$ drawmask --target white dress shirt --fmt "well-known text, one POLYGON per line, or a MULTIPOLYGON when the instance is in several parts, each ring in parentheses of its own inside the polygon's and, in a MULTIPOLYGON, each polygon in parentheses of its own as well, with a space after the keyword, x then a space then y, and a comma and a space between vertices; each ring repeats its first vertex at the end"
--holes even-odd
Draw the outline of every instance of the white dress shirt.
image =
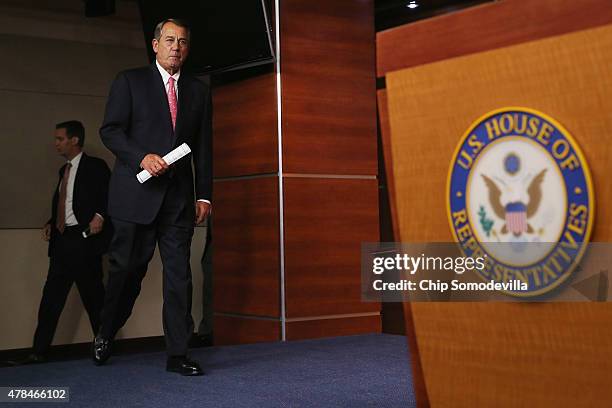
MULTIPOLYGON (((178 96, 179 98, 178 89, 178 81, 180 77, 180 70, 173 75, 171 75, 161 66, 156 59, 156 66, 162 78, 166 92, 168 94, 170 84, 169 83, 169 78, 172 77, 174 78, 174 88, 177 99, 178 104, 178 96)), ((197 201, 207 202, 207 203, 211 204, 210 200, 202 199, 198 199, 197 201)))
MULTIPOLYGON (((78 168, 83 154, 81 151, 80 153, 71 160, 66 161, 71 164, 70 172, 68 177, 67 186, 66 196, 65 211, 65 226, 74 226, 79 224, 78 220, 77 220, 73 210, 74 185, 78 168)), ((104 217, 98 213, 95 214, 102 220, 104 220, 104 217)), ((58 189, 58 193, 61 193, 61 181, 58 189)), ((84 220, 84 223, 88 223, 92 220, 84 220)))
POLYGON ((169 78, 172 76, 174 79, 174 88, 177 98, 177 103, 178 101, 178 81, 180 77, 180 71, 177 72, 173 75, 171 75, 162 67, 161 66, 157 60, 156 61, 156 65, 162 77, 163 82, 165 87, 166 93, 168 93, 169 87, 169 78))
MULTIPOLYGON (((74 215, 73 206, 73 200, 74 184, 80 161, 83 153, 81 152, 71 160, 67 161, 73 166, 70 169, 70 171, 67 183, 66 199, 65 208, 65 226, 73 226, 78 225, 78 221, 74 215)), ((60 187, 61 189, 61 182, 60 187)))

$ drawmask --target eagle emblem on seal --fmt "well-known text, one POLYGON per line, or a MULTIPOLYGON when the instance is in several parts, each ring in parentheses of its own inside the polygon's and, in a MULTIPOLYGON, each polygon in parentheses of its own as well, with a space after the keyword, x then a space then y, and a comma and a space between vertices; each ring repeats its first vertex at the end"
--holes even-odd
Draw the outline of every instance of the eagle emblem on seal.
POLYGON ((496 216, 505 221, 501 229, 501 234, 511 233, 517 237, 524 233, 534 233, 535 229, 529 224, 528 220, 535 215, 540 205, 542 197, 542 190, 541 186, 546 173, 546 168, 537 174, 531 181, 527 189, 527 194, 529 198, 527 204, 519 200, 513 200, 511 199, 504 204, 502 202, 502 188, 499 187, 494 180, 484 174, 482 176, 488 189, 488 196, 490 204, 496 216))

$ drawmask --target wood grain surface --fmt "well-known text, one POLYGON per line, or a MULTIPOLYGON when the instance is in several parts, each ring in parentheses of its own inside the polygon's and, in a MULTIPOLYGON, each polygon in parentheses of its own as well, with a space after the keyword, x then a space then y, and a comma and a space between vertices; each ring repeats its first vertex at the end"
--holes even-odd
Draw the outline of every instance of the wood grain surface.
POLYGON ((213 95, 213 113, 214 177, 224 177, 250 175, 264 173, 273 173, 278 171, 278 152, 276 78, 274 73, 246 79, 242 81, 214 88, 213 95))
POLYGON ((432 407, 607 407, 612 399, 612 324, 612 309, 608 303, 505 304, 469 303, 412 303, 420 353, 430 402, 432 407))
POLYGON ((281 321, 255 319, 247 317, 220 315, 216 314, 214 317, 214 338, 215 346, 238 344, 246 344, 251 343, 281 341, 281 321))
POLYGON ((372 175, 377 173, 376 140, 375 55, 374 16, 373 1, 336 0, 332 1, 292 0, 281 3, 281 27, 283 138, 283 169, 287 173, 347 174, 372 175))
MULTIPOLYGON (((612 25, 608 25, 398 71, 387 75, 387 93, 397 219, 401 241, 452 241, 446 214, 446 177, 454 148, 471 123, 486 112, 505 106, 527 106, 541 111, 553 117, 569 130, 583 151, 591 169, 597 205, 592 241, 612 242, 612 212, 606 203, 612 200, 612 185, 607 180, 612 171, 610 138, 612 128, 612 25)), ((492 304, 412 303, 412 313, 429 401, 434 407, 600 406, 612 400, 612 381, 608 373, 612 368, 612 309, 608 303, 492 304)))
POLYGON ((609 0, 503 0, 466 9, 459 12, 448 14, 383 31, 377 34, 377 76, 381 77, 396 70, 506 46, 612 23, 612 8, 609 0))
POLYGON ((213 226, 214 246, 213 266, 214 274, 214 311, 219 312, 274 317, 280 317, 280 251, 278 215, 278 177, 263 177, 259 178, 219 181, 215 182, 213 226))
MULTIPOLYGON (((612 25, 610 25, 441 62, 395 72, 387 76, 387 98, 392 139, 391 150, 399 232, 402 241, 428 241, 451 242, 452 238, 446 214, 446 183, 448 170, 454 150, 462 135, 476 119, 489 111, 506 106, 524 106, 539 110, 559 121, 575 138, 590 165, 597 202, 605 203, 612 198, 612 184, 607 180, 612 171, 612 144, 604 142, 612 132, 612 51, 612 25)), ((592 241, 612 241, 612 213, 603 207, 597 207, 592 241)))
POLYGON ((286 178, 284 182, 285 204, 285 276, 287 317, 315 316, 380 311, 380 303, 361 302, 360 255, 362 242, 376 242, 379 236, 378 225, 377 180, 371 179, 286 178))

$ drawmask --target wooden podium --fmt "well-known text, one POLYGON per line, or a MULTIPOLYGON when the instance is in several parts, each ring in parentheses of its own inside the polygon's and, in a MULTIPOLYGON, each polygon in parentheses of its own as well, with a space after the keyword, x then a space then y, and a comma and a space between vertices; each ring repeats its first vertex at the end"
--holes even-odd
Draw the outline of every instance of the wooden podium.
MULTIPOLYGON (((546 112, 561 122, 572 134, 584 152, 592 173, 597 210, 591 242, 612 242, 612 185, 609 180, 612 169, 612 42, 612 10, 602 1, 573 2, 560 0, 524 1, 508 0, 379 33, 377 38, 378 54, 378 75, 386 77, 386 89, 378 91, 379 113, 396 240, 404 242, 453 242, 446 214, 446 181, 452 154, 461 136, 473 121, 485 113, 506 106, 526 106, 546 112)), ((418 406, 474 407, 609 406, 612 400, 612 304, 587 302, 579 303, 405 303, 406 328, 411 348, 418 406)))

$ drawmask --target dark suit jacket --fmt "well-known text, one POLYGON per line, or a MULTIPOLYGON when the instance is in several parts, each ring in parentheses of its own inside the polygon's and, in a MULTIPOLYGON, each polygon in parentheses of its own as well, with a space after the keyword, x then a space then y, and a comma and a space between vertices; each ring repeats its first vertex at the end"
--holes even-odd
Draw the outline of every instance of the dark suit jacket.
POLYGON ((124 71, 118 74, 111 87, 103 123, 100 130, 102 141, 117 157, 110 183, 108 211, 111 217, 125 221, 141 224, 148 224, 153 222, 159 211, 170 183, 175 183, 180 194, 172 199, 179 200, 183 210, 178 223, 192 226, 195 218, 195 199, 211 200, 212 186, 212 106, 210 90, 205 84, 182 70, 178 83, 178 108, 175 132, 173 131, 165 87, 157 67, 154 63, 150 66, 124 71), (152 178, 141 185, 135 176, 140 170, 140 163, 146 154, 153 153, 163 156, 184 141, 191 147, 192 155, 183 158, 173 165, 171 170, 162 176, 152 178), (194 179, 191 162, 195 171, 195 197, 194 192, 194 179))
MULTIPOLYGON (((87 237, 87 242, 92 254, 101 254, 105 252, 112 236, 112 229, 107 214, 108 189, 110 170, 105 161, 99 158, 89 156, 83 153, 78 167, 74 184, 72 209, 81 228, 86 229, 93 217, 97 212, 105 218, 103 233, 87 237)), ((49 244, 49 256, 52 256, 55 242, 58 236, 58 232, 55 227, 59 194, 59 187, 67 165, 63 165, 59 172, 59 180, 52 199, 52 214, 49 222, 52 226, 51 237, 49 244)))

